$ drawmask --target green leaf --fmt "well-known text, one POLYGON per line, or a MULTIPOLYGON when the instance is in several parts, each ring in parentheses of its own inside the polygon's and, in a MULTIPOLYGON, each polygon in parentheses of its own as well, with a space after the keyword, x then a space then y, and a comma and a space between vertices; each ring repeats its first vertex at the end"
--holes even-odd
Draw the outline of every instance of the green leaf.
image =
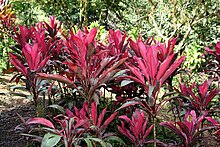
POLYGON ((129 70, 125 69, 123 70, 121 70, 114 75, 115 79, 116 78, 120 76, 124 76, 123 75, 125 76, 125 73, 129 70))
POLYGON ((103 140, 107 142, 116 141, 124 145, 125 145, 125 143, 122 139, 117 136, 110 136, 108 137, 103 140))
POLYGON ((61 106, 56 104, 54 104, 47 107, 52 108, 54 108, 59 110, 60 112, 65 113, 65 109, 61 106))
POLYGON ((86 138, 84 139, 87 145, 87 147, 92 147, 92 142, 88 139, 86 138))
POLYGON ((48 133, 44 135, 41 145, 41 147, 52 147, 56 146, 59 141, 60 141, 61 137, 61 136, 49 133, 48 133))
POLYGON ((121 83, 121 87, 125 86, 135 81, 127 80, 123 80, 121 83))
POLYGON ((134 101, 129 101, 125 103, 119 108, 114 111, 117 111, 124 108, 131 106, 133 106, 139 103, 140 102, 136 101, 132 100, 134 101))
POLYGON ((27 91, 26 87, 24 86, 19 86, 15 85, 10 87, 12 90, 13 91, 17 90, 16 89, 20 90, 24 90, 27 91))
POLYGON ((57 134, 56 130, 52 129, 48 127, 41 127, 42 130, 45 131, 49 133, 49 132, 53 134, 57 134))
POLYGON ((107 147, 106 143, 102 140, 98 138, 87 138, 87 139, 98 142, 100 143, 102 147, 107 147))

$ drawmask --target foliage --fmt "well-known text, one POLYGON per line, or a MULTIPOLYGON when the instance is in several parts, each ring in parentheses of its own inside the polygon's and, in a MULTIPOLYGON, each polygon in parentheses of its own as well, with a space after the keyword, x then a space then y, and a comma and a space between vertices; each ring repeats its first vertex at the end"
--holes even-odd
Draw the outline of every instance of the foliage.
MULTIPOLYGON (((53 103, 48 109, 57 108, 64 114, 59 114, 55 111, 49 111, 45 114, 48 118, 42 118, 38 117, 27 120, 24 124, 31 126, 34 124, 46 126, 46 127, 39 129, 47 132, 39 132, 39 136, 42 146, 54 146, 58 145, 71 146, 94 146, 98 143, 102 146, 115 146, 124 144, 122 139, 126 140, 125 136, 130 139, 134 146, 142 146, 147 143, 154 143, 154 146, 160 145, 165 146, 168 142, 162 134, 157 133, 158 129, 162 129, 159 123, 164 126, 173 131, 173 135, 179 136, 183 142, 175 144, 188 146, 195 145, 202 145, 201 139, 206 140, 206 135, 215 134, 218 136, 217 123, 213 118, 217 118, 211 110, 210 103, 213 102, 219 93, 219 88, 209 86, 212 80, 203 81, 195 90, 195 85, 188 84, 173 86, 174 79, 182 72, 181 65, 184 61, 186 57, 181 55, 181 51, 175 52, 175 47, 178 42, 178 38, 169 38, 163 43, 150 36, 146 41, 140 35, 136 41, 127 37, 127 33, 117 30, 109 30, 108 37, 102 40, 97 39, 98 29, 94 28, 90 29, 85 27, 84 30, 78 30, 62 31, 62 23, 56 21, 55 17, 51 16, 50 23, 41 22, 29 27, 20 25, 13 28, 14 32, 11 36, 15 40, 16 44, 11 47, 12 51, 9 55, 13 66, 18 72, 13 78, 16 82, 23 80, 27 88, 33 96, 35 104, 38 108, 40 104, 38 100, 47 94, 48 98, 56 97, 53 103), (112 99, 105 95, 106 90, 116 94, 116 98, 112 99), (163 115, 167 115, 168 122, 164 122, 163 115), (177 113, 179 121, 172 117, 177 113), (216 126, 205 123, 206 119, 216 126), (176 108, 165 104, 170 104, 175 103, 176 108), (107 105, 111 109, 110 113, 107 113, 107 105)), ((218 58, 218 43, 215 50, 206 49, 206 51, 218 58)), ((35 136, 26 133, 26 136, 35 136)))
POLYGON ((118 126, 118 128, 119 132, 129 138, 136 147, 143 146, 145 144, 149 143, 147 139, 146 139, 149 135, 152 129, 153 129, 153 125, 152 125, 148 128, 147 128, 149 116, 147 116, 142 112, 138 109, 137 108, 133 114, 131 119, 129 118, 125 115, 118 117, 122 120, 125 120, 123 121, 121 121, 121 126, 118 126), (125 128, 125 125, 124 121, 127 122, 129 124, 129 128, 128 130, 126 126, 125 128))
POLYGON ((218 89, 220 85, 219 86, 220 74, 219 76, 220 72, 219 74, 220 68, 219 66, 220 62, 220 40, 215 46, 214 50, 211 49, 207 47, 205 48, 205 52, 207 52, 206 54, 210 55, 214 57, 214 61, 212 58, 210 61, 207 61, 205 71, 212 77, 209 77, 216 81, 218 82, 218 89))
POLYGON ((195 110, 200 110, 201 112, 206 110, 209 109, 208 106, 212 99, 219 94, 220 90, 220 89, 213 89, 212 91, 208 92, 209 87, 211 83, 211 81, 205 81, 204 83, 198 86, 198 88, 199 94, 197 95, 193 92, 194 86, 195 88, 195 83, 189 87, 186 86, 186 84, 182 85, 180 85, 181 92, 188 97, 189 97, 190 101, 192 105, 195 110))
POLYGON ((71 32, 70 38, 66 38, 65 46, 68 47, 64 51, 67 55, 66 61, 62 64, 66 64, 68 68, 65 72, 66 77, 59 75, 48 75, 43 73, 37 74, 42 78, 48 79, 52 79, 64 82, 73 86, 76 90, 86 101, 91 102, 93 98, 97 103, 99 100, 99 95, 98 95, 100 87, 113 78, 116 78, 120 75, 118 67, 126 60, 127 56, 126 54, 112 54, 113 49, 105 46, 101 44, 100 45, 96 44, 95 38, 97 31, 96 27, 89 32, 85 29, 84 33, 80 31, 75 35, 71 32), (77 81, 78 85, 75 84, 77 81))
POLYGON ((205 120, 207 120, 214 124, 215 124, 215 120, 210 117, 207 117, 207 112, 203 111, 203 112, 202 116, 197 117, 196 112, 193 110, 191 110, 186 113, 184 117, 184 121, 182 122, 174 122, 176 123, 170 122, 162 122, 159 124, 170 129, 171 130, 181 138, 183 142, 182 144, 178 144, 178 146, 182 145, 186 147, 189 147, 198 144, 199 140, 203 142, 205 138, 203 135, 200 135, 205 131, 210 130, 215 128, 215 126, 205 126, 204 121, 205 120))
POLYGON ((82 109, 78 110, 75 106, 74 109, 74 113, 72 112, 68 109, 66 109, 66 115, 61 114, 54 117, 55 122, 59 124, 60 127, 56 128, 52 122, 44 118, 32 118, 26 121, 26 125, 39 124, 47 127, 45 128, 41 128, 45 131, 49 133, 45 134, 41 142, 42 146, 50 144, 57 145, 60 141, 60 143, 65 145, 65 147, 69 147, 73 145, 75 146, 84 144, 85 142, 88 146, 92 146, 95 142, 99 142, 102 146, 111 146, 110 143, 112 141, 117 141, 120 143, 124 144, 124 143, 121 139, 114 135, 114 133, 106 132, 107 128, 112 121, 114 120, 117 115, 117 112, 116 112, 112 114, 103 122, 106 112, 107 108, 103 109, 99 116, 97 110, 97 105, 94 101, 91 105, 91 108, 88 108, 88 104, 89 103, 85 102, 82 109))
POLYGON ((0 35, 0 69, 0 73, 4 71, 9 68, 9 64, 8 59, 9 59, 8 54, 9 50, 9 45, 13 44, 13 40, 8 36, 13 32, 12 30, 15 24, 16 18, 15 13, 12 9, 12 7, 11 3, 5 2, 2 1, 0 4, 0 30, 1 28, 0 35))
POLYGON ((59 52, 60 48, 63 47, 58 44, 59 40, 56 36, 57 32, 58 31, 60 26, 55 22, 54 17, 50 17, 50 25, 46 23, 41 23, 35 26, 36 27, 31 27, 30 29, 24 26, 19 26, 20 32, 15 31, 15 35, 12 36, 13 38, 17 43, 18 44, 11 48, 14 52, 13 53, 9 53, 11 61, 11 62, 14 66, 21 74, 18 74, 14 76, 12 80, 15 79, 17 83, 21 78, 23 76, 25 77, 24 81, 26 84, 26 88, 33 94, 33 98, 35 102, 35 105, 37 105, 37 101, 39 93, 39 86, 41 82, 37 77, 36 74, 40 72, 44 69, 46 65, 49 60, 50 59, 54 58, 57 52, 59 52), (49 54, 53 53, 53 56, 49 54))

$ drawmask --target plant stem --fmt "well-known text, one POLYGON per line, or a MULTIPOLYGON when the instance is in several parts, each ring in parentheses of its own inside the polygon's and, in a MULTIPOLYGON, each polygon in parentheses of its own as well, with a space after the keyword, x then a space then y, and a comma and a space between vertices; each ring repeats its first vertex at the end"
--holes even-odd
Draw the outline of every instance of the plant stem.
POLYGON ((156 116, 153 116, 153 126, 154 124, 153 131, 154 143, 154 147, 158 146, 156 144, 156 116))

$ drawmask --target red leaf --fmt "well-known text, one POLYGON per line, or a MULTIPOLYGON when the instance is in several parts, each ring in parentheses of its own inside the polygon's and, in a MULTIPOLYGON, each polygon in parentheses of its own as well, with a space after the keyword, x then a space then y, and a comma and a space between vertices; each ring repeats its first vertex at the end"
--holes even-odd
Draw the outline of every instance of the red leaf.
POLYGON ((77 128, 84 125, 86 126, 83 127, 85 127, 88 125, 85 125, 89 120, 90 119, 87 119, 83 120, 85 119, 82 119, 78 120, 77 124, 73 127, 77 128))
POLYGON ((27 68, 18 60, 16 56, 11 53, 9 53, 9 55, 11 59, 12 60, 10 60, 13 65, 14 65, 16 69, 22 73, 23 75, 27 75, 28 73, 27 72, 27 68))
MULTIPOLYGON (((147 51, 147 49, 143 42, 140 40, 137 42, 141 56, 144 60, 144 61, 148 61, 147 56, 147 52, 149 51, 149 47, 147 51)), ((149 68, 149 67, 148 66, 148 68, 149 68)))
POLYGON ((119 126, 117 125, 119 132, 127 137, 128 137, 135 145, 136 141, 135 137, 131 134, 129 130, 126 129, 124 124, 121 120, 121 124, 123 125, 119 126))
POLYGON ((93 102, 91 105, 91 116, 93 121, 93 125, 95 125, 96 127, 97 123, 97 106, 96 102, 93 102))
POLYGON ((208 94, 206 98, 205 105, 203 106, 207 107, 207 106, 212 99, 217 95, 219 94, 220 90, 220 89, 215 89, 213 90, 208 94))
POLYGON ((145 119, 145 121, 142 127, 142 134, 145 134, 145 131, 148 123, 149 115, 147 115, 145 119))
POLYGON ((105 110, 104 108, 99 116, 98 120, 97 127, 100 127, 102 122, 107 109, 106 107, 105 110))
POLYGON ((170 64, 170 63, 172 60, 175 54, 173 54, 171 55, 164 60, 161 64, 157 73, 156 80, 159 81, 160 79, 165 73, 170 64))
POLYGON ((106 57, 108 58, 104 58, 100 63, 99 67, 94 74, 94 78, 98 77, 100 73, 105 69, 103 68, 107 68, 105 67, 115 58, 111 57, 106 57))
POLYGON ((144 59, 147 63, 148 68, 149 72, 149 76, 151 80, 152 81, 148 81, 152 84, 151 85, 155 86, 156 84, 155 77, 157 72, 158 66, 159 65, 157 57, 158 51, 157 47, 155 46, 150 46, 148 49, 146 58, 144 59))
POLYGON ((143 138, 145 139, 150 133, 154 126, 153 123, 146 131, 144 134, 143 138))
POLYGON ((129 78, 131 78, 135 81, 143 85, 146 85, 145 80, 143 76, 141 71, 139 70, 140 69, 131 64, 125 63, 125 64, 136 77, 130 76, 126 76, 129 78))
POLYGON ((47 92, 49 95, 55 83, 54 80, 51 85, 49 87, 47 91, 47 92))
MULTIPOLYGON (((135 56, 134 55, 134 59, 137 61, 139 69, 141 69, 142 72, 140 73, 145 74, 144 75, 149 81, 149 70, 146 64, 145 65, 145 61, 144 63, 142 59, 135 56)), ((140 75, 141 75, 142 74, 140 74, 140 75)))
POLYGON ((171 130, 180 137, 184 140, 187 140, 187 137, 185 133, 178 129, 177 129, 175 125, 170 122, 161 122, 160 125, 165 127, 171 130))
POLYGON ((185 61, 185 56, 182 56, 182 57, 175 61, 169 68, 166 72, 161 78, 160 83, 161 86, 169 76, 178 68, 183 61, 184 59, 185 61))
POLYGON ((207 81, 206 80, 203 84, 198 86, 199 90, 200 93, 203 99, 205 98, 207 93, 208 89, 209 86, 207 81))
POLYGON ((51 56, 46 57, 48 58, 43 59, 40 63, 41 64, 36 65, 37 67, 36 68, 39 73, 42 69, 43 67, 44 69, 44 67, 47 63, 51 56))
POLYGON ((114 120, 118 113, 119 112, 113 112, 115 113, 111 114, 111 116, 107 118, 105 122, 103 123, 102 127, 103 129, 107 126, 114 120))
POLYGON ((196 123, 197 119, 197 118, 196 114, 194 110, 190 110, 192 111, 188 111, 185 115, 184 118, 184 122, 187 127, 188 128, 190 133, 191 133, 191 131, 196 123))
POLYGON ((54 129, 55 128, 53 124, 53 123, 48 120, 44 118, 32 118, 30 119, 26 122, 28 125, 33 124, 40 124, 54 129))
POLYGON ((212 123, 214 125, 218 125, 218 122, 214 119, 211 117, 205 117, 205 119, 212 123))
POLYGON ((177 122, 178 126, 180 127, 180 131, 184 132, 188 138, 189 137, 191 136, 191 131, 193 130, 188 130, 190 129, 186 126, 187 125, 182 122, 177 122))
POLYGON ((173 50, 178 38, 177 36, 176 38, 172 38, 172 39, 168 41, 168 45, 166 49, 166 54, 165 52, 166 57, 174 53, 172 52, 175 50, 173 50))
POLYGON ((37 54, 36 47, 37 44, 35 44, 33 48, 32 48, 30 44, 27 43, 23 49, 22 50, 23 53, 25 57, 27 62, 30 69, 31 70, 35 70, 35 60, 37 60, 37 56, 36 58, 37 54))
POLYGON ((131 119, 129 118, 125 115, 121 116, 119 116, 119 118, 124 120, 128 122, 130 125, 134 125, 131 119))
POLYGON ((93 41, 96 35, 97 31, 96 27, 95 29, 94 27, 89 33, 86 38, 85 43, 87 46, 93 41))
POLYGON ((56 80, 64 83, 72 85, 73 84, 74 84, 72 81, 67 78, 60 75, 52 74, 39 73, 37 74, 40 78, 45 79, 56 80))
POLYGON ((71 112, 67 107, 66 112, 67 116, 71 118, 75 116, 73 113, 74 112, 71 112))
POLYGON ((130 44, 131 49, 135 52, 136 56, 140 57, 140 51, 137 43, 136 43, 131 39, 129 38, 128 40, 130 44))

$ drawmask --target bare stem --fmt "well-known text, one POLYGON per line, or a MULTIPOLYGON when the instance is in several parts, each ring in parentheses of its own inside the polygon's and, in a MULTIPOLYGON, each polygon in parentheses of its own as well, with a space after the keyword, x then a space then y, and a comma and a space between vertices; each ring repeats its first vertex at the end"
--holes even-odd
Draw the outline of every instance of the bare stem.
POLYGON ((156 116, 153 116, 153 126, 154 124, 153 131, 154 143, 154 147, 158 146, 156 144, 156 116))

